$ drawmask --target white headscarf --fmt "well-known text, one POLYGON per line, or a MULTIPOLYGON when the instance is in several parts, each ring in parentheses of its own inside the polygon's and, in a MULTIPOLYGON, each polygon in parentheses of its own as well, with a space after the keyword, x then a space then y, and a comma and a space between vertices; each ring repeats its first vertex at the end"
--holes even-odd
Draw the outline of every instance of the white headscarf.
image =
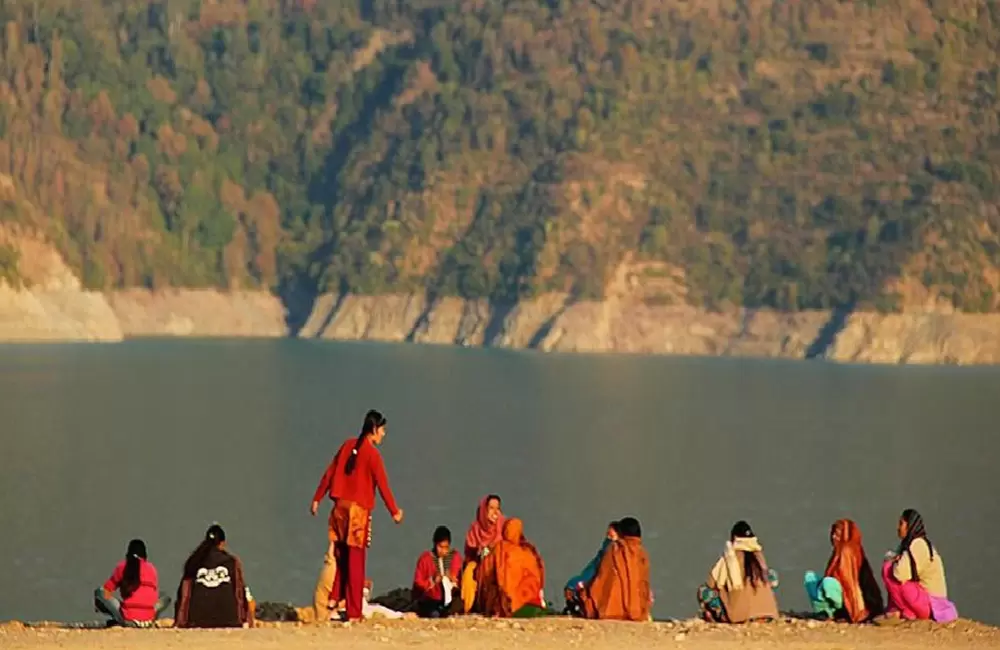
POLYGON ((721 590, 734 591, 742 589, 744 585, 743 567, 739 560, 737 553, 739 551, 754 553, 763 550, 756 537, 738 538, 731 542, 727 542, 724 552, 713 568, 710 575, 716 587, 721 590))

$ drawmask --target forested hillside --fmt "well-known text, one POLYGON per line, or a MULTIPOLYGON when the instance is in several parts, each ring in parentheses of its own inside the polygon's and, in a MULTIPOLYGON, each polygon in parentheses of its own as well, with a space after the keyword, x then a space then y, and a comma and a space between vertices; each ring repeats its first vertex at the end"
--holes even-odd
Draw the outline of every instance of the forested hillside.
MULTIPOLYGON (((639 275, 643 300, 717 307, 729 304, 795 310, 849 305, 886 310, 938 297, 968 311, 998 310, 1000 296, 1000 4, 985 0, 216 0, 0 0, 0 217, 44 230, 92 288, 194 286, 373 293, 425 289, 433 294, 505 300, 552 291, 599 298, 624 261, 639 275)), ((11 274, 13 251, 0 248, 0 276, 11 274)))

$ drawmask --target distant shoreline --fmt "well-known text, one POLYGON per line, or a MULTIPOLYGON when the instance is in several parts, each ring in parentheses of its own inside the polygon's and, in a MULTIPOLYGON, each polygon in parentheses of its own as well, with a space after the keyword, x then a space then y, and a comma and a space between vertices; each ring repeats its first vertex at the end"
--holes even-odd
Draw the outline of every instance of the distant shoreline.
POLYGON ((611 299, 599 302, 571 301, 567 295, 550 294, 509 304, 447 297, 430 300, 422 293, 373 296, 322 294, 296 318, 289 318, 281 301, 269 292, 196 289, 153 291, 135 289, 102 293, 66 286, 14 290, 0 285, 0 343, 107 342, 151 338, 283 338, 420 343, 557 352, 614 353, 667 356, 815 359, 851 363, 934 365, 992 365, 1000 362, 1000 314, 970 314, 935 310, 894 314, 835 311, 784 312, 738 309, 714 312, 683 305, 649 305, 641 302, 611 299))

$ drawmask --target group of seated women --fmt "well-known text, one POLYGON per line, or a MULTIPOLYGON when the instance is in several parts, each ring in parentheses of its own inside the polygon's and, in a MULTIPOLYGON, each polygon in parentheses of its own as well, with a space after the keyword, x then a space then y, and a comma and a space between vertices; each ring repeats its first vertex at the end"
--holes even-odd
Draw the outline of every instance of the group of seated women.
POLYGON ((420 616, 441 617, 459 613, 473 613, 501 617, 529 617, 543 614, 546 609, 544 594, 545 566, 540 554, 524 535, 521 519, 503 517, 501 498, 495 494, 482 498, 466 537, 463 557, 451 548, 450 532, 442 526, 435 533, 433 551, 426 552, 419 558, 414 576, 413 593, 416 611, 420 616))
MULTIPOLYGON (((450 531, 442 526, 435 531, 433 549, 422 554, 418 560, 413 583, 415 610, 422 617, 441 617, 459 613, 474 613, 497 617, 532 617, 547 614, 548 608, 544 595, 545 565, 536 548, 524 536, 522 520, 503 516, 501 498, 496 494, 482 498, 465 539, 464 557, 451 548, 450 531)), ((636 519, 629 517, 610 525, 608 535, 598 554, 583 573, 566 585, 567 611, 575 615, 595 619, 648 620, 651 604, 648 556, 641 543, 641 527, 636 519)))
MULTIPOLYGON (((442 526, 434 532, 432 548, 419 556, 413 578, 413 609, 419 617, 435 618, 470 612, 495 617, 534 617, 550 611, 545 599, 545 565, 536 548, 525 537, 521 519, 504 517, 500 496, 490 494, 481 501, 465 539, 464 555, 452 547, 450 530, 442 526)), ((886 602, 863 548, 860 529, 852 520, 840 519, 831 527, 830 538, 833 549, 822 577, 811 571, 805 574, 804 587, 815 616, 844 622, 890 624, 904 620, 953 621, 959 614, 948 596, 942 557, 927 535, 921 515, 913 510, 905 510, 897 523, 899 545, 885 557, 881 573, 886 595, 886 602)), ((565 585, 566 613, 583 618, 637 621, 649 620, 653 601, 647 552, 643 546, 640 522, 628 516, 609 525, 604 541, 592 561, 565 585)), ((225 531, 214 524, 184 564, 175 606, 175 627, 249 627, 255 619, 255 606, 239 559, 227 550, 225 531)), ((731 623, 775 619, 780 615, 775 594, 779 576, 768 566, 761 543, 747 522, 739 521, 732 528, 723 552, 696 593, 702 617, 712 623, 731 623)), ((159 593, 158 576, 142 540, 133 540, 108 581, 95 592, 95 606, 119 625, 148 627, 172 600, 159 593)))
MULTIPOLYGON (((884 606, 881 591, 863 548, 860 529, 855 522, 845 519, 837 520, 831 528, 830 539, 833 549, 822 578, 812 571, 805 572, 804 586, 815 617, 853 623, 871 622, 888 625, 905 620, 931 620, 944 623, 958 618, 956 606, 948 599, 942 557, 927 537, 922 518, 915 510, 908 509, 902 513, 896 529, 900 542, 896 549, 888 553, 881 569, 887 598, 884 606)), ((778 583, 777 574, 768 568, 761 544, 746 521, 734 525, 723 553, 710 572, 708 581, 699 588, 697 596, 703 619, 710 622, 729 623, 775 619, 779 614, 774 590, 778 583)))

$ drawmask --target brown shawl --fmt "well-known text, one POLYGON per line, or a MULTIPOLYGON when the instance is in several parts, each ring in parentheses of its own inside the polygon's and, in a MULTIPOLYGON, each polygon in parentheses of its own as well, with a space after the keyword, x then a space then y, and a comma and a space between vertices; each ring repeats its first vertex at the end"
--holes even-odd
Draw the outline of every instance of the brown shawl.
POLYGON ((249 601, 242 564, 239 558, 221 549, 213 549, 207 559, 209 565, 222 564, 231 570, 230 585, 217 587, 220 597, 203 599, 198 605, 193 606, 193 591, 197 588, 196 577, 183 576, 178 588, 174 626, 178 628, 199 627, 234 627, 242 625, 254 626, 255 606, 253 602, 249 601), (227 603, 230 598, 235 602, 227 603))
POLYGON ((586 590, 584 606, 586 618, 637 621, 647 621, 650 614, 649 558, 640 538, 626 537, 609 545, 601 559, 595 577, 586 590))

